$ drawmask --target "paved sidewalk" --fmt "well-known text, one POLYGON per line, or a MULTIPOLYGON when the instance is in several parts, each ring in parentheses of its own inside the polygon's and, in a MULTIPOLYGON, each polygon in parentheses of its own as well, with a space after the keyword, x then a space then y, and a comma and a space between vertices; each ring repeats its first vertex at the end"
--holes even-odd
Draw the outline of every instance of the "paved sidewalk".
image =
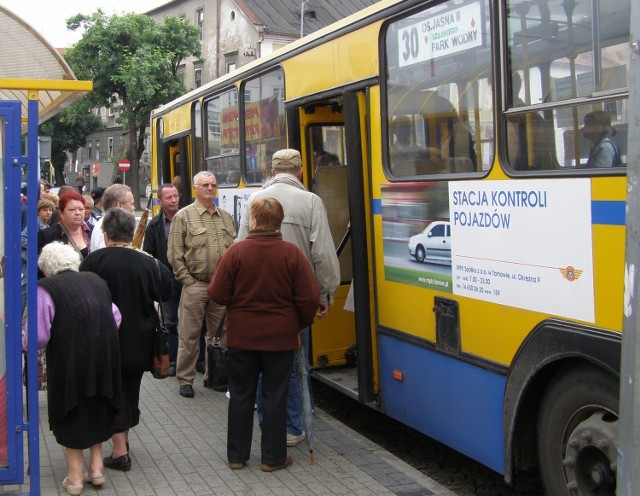
MULTIPOLYGON (((202 387, 202 375, 198 374, 195 385, 196 395, 192 400, 178 395, 178 382, 173 378, 158 381, 145 373, 141 395, 141 423, 130 432, 132 470, 126 473, 106 469, 107 483, 99 490, 87 484, 82 495, 125 496, 258 495, 262 496, 327 495, 396 495, 401 496, 454 495, 443 487, 321 411, 316 410, 314 421, 314 464, 310 463, 306 440, 288 450, 295 462, 290 468, 272 473, 260 471, 259 448, 260 433, 255 420, 251 460, 244 470, 228 469, 226 455, 226 430, 228 401, 224 395, 202 387)), ((61 483, 67 472, 63 449, 55 441, 48 427, 45 393, 40 393, 41 494, 45 496, 66 495, 61 483)), ((29 486, 0 487, 0 494, 11 492, 29 493, 29 486)), ((110 442, 103 444, 103 455, 110 454, 110 442)), ((89 458, 85 450, 85 462, 89 458)))

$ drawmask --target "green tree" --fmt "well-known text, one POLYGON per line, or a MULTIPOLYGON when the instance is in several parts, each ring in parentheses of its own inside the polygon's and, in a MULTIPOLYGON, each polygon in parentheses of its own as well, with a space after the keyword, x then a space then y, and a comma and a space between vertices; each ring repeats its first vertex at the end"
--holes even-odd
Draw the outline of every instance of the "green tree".
POLYGON ((91 112, 85 99, 83 99, 64 109, 39 126, 39 135, 52 136, 51 149, 51 162, 55 169, 55 185, 60 186, 64 184, 64 166, 67 160, 67 153, 75 153, 79 147, 85 146, 87 137, 93 133, 101 130, 104 126, 100 118, 91 112))
POLYGON ((90 16, 79 14, 67 20, 67 27, 72 30, 85 29, 82 38, 72 47, 65 52, 64 56, 78 79, 93 81, 93 90, 85 98, 95 107, 112 108, 127 131, 128 137, 128 148, 126 155, 131 164, 130 173, 125 176, 134 193, 136 208, 140 208, 139 192, 139 158, 144 150, 145 131, 149 123, 151 110, 185 93, 183 77, 178 71, 181 61, 188 56, 200 57, 199 29, 178 17, 166 17, 164 24, 158 24, 145 14, 129 14, 106 16, 100 9, 90 16))

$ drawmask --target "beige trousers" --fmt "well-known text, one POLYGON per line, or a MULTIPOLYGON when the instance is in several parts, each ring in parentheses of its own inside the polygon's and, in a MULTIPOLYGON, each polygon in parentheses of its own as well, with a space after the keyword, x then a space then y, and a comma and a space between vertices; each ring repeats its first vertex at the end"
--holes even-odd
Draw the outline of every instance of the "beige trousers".
POLYGON ((183 286, 179 306, 179 317, 178 330, 179 340, 176 369, 176 377, 180 385, 193 384, 196 376, 196 364, 199 352, 199 340, 203 323, 206 319, 207 330, 206 343, 211 343, 216 332, 219 323, 225 311, 225 307, 214 303, 207 294, 208 283, 197 282, 189 286, 183 286))

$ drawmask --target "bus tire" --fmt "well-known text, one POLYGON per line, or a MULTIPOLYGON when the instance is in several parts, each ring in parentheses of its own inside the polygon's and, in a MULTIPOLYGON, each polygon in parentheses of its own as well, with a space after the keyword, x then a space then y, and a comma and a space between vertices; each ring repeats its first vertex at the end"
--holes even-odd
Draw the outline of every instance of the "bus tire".
POLYGON ((567 369, 553 380, 543 397, 538 422, 538 454, 541 477, 547 496, 583 496, 592 495, 615 496, 616 474, 616 460, 618 445, 619 384, 617 378, 598 369, 584 365, 567 369))
POLYGON ((418 262, 424 262, 426 255, 425 248, 421 245, 417 245, 416 250, 415 257, 418 262))

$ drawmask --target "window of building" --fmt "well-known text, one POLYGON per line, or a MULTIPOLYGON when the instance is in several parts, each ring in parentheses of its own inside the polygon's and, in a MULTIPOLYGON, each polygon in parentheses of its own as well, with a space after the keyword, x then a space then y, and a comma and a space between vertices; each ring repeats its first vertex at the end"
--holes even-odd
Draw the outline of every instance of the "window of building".
POLYGON ((108 137, 108 150, 107 154, 108 158, 111 158, 113 155, 113 143, 114 145, 113 137, 108 137))
POLYGON ((95 157, 96 161, 99 161, 100 159, 100 151, 99 147, 100 145, 100 141, 98 140, 96 140, 95 153, 95 157))
POLYGON ((202 84, 202 69, 200 68, 196 68, 194 72, 195 86, 197 88, 201 86, 202 84))
POLYGON ((199 8, 196 12, 196 25, 199 31, 199 37, 200 41, 203 41, 204 37, 204 10, 199 8))
POLYGON ((236 61, 231 61, 226 63, 226 73, 229 73, 236 69, 236 61))

